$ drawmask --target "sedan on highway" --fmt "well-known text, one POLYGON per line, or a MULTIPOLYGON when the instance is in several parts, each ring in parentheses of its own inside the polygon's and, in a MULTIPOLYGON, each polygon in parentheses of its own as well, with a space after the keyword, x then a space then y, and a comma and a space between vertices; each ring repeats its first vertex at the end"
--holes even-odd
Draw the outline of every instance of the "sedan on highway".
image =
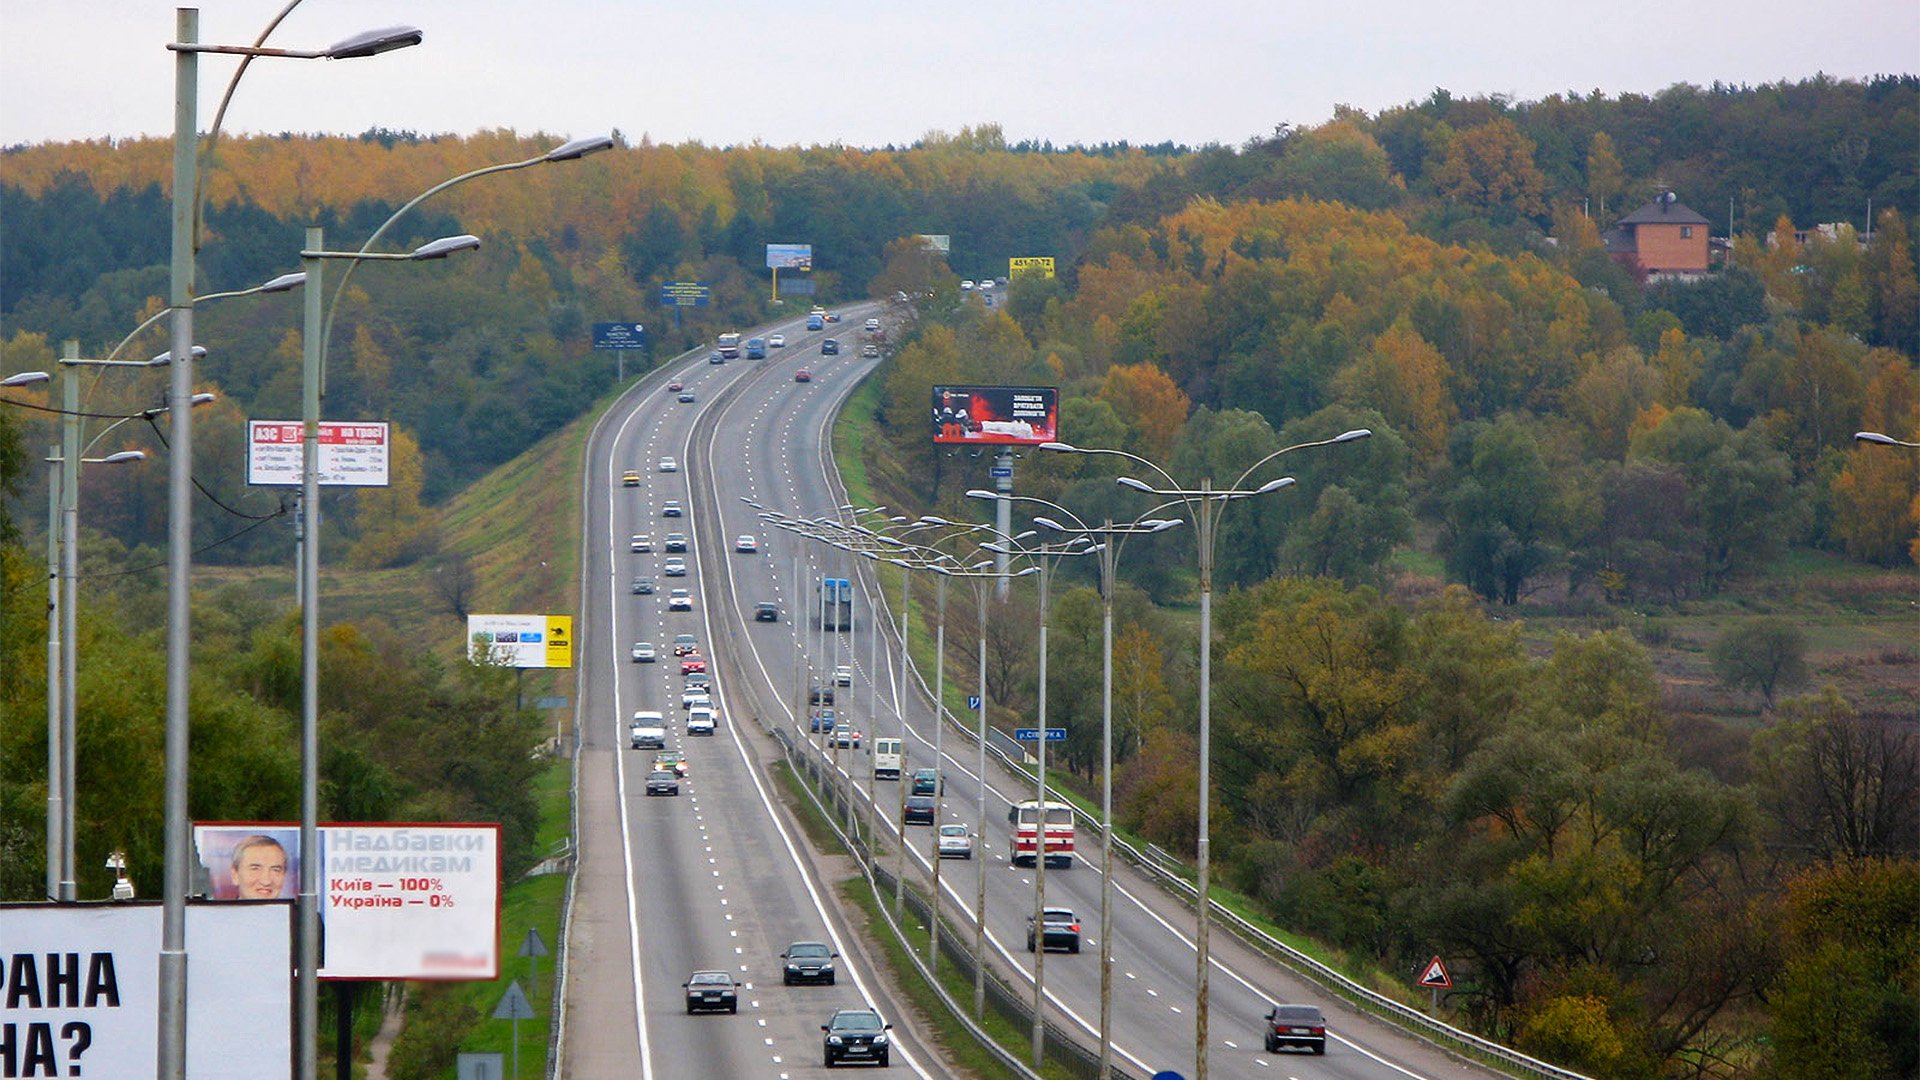
POLYGON ((796 383, 809 383, 811 380, 811 375, 808 369, 802 368, 796 371, 794 378, 796 383))
POLYGON ((622 475, 622 480, 623 486, 632 487, 637 487, 640 483, 640 473, 636 470, 630 469, 624 471, 622 475))
POLYGON ((814 709, 810 715, 810 733, 830 732, 835 727, 835 712, 831 709, 814 709))
POLYGON ((649 553, 653 551, 653 544, 649 534, 635 534, 630 537, 630 551, 636 553, 649 553))
POLYGON ((938 857, 943 858, 971 859, 973 855, 973 837, 966 824, 950 823, 939 827, 937 843, 938 857))
POLYGON ((821 342, 820 353, 824 356, 839 355, 840 349, 839 342, 834 338, 826 338, 821 342))
POLYGON ((873 1061, 885 1068, 889 1063, 890 1047, 887 1033, 891 1028, 876 1011, 862 1008, 837 1010, 826 1024, 822 1025, 824 1050, 824 1065, 829 1068, 845 1061, 873 1061))
POLYGON ((678 500, 672 499, 668 499, 663 502, 662 507, 662 517, 679 517, 683 516, 683 509, 681 504, 678 500))
POLYGON ((878 345, 873 343, 863 345, 861 354, 863 358, 878 358, 881 354, 880 349, 878 345))
MULTIPOLYGON (((1043 911, 1042 946, 1047 949, 1063 949, 1068 952, 1077 954, 1080 950, 1080 923, 1073 911, 1066 908, 1047 907, 1043 911)), ((1034 916, 1027 915, 1026 951, 1035 951, 1034 916)))
POLYGON ((697 654, 682 656, 680 667, 682 674, 703 673, 707 671, 707 663, 705 658, 697 654))
POLYGON ((664 545, 664 551, 671 553, 678 552, 683 553, 688 550, 688 541, 686 535, 680 532, 670 532, 665 536, 664 545))
POLYGON ((652 642, 635 642, 630 650, 630 655, 633 662, 640 663, 651 663, 657 661, 657 650, 652 642))
POLYGON ((693 604, 689 589, 677 588, 671 591, 669 595, 668 606, 669 611, 685 611, 690 612, 693 608, 693 604))
POLYGON ((937 804, 934 796, 926 795, 908 795, 903 816, 903 823, 909 825, 919 824, 926 825, 935 825, 937 813, 937 804))
POLYGON ((664 770, 654 770, 648 774, 646 785, 646 795, 650 796, 659 795, 668 795, 677 796, 679 792, 679 781, 673 772, 664 770))
POLYGON ((767 344, 769 348, 781 348, 786 346, 786 340, 783 334, 775 333, 769 336, 767 340, 767 344))
POLYGON ((687 573, 686 563, 684 559, 676 556, 666 559, 662 565, 662 571, 665 576, 674 577, 684 577, 687 573))
POLYGON ((655 592, 655 584, 652 578, 642 577, 633 577, 630 588, 632 593, 638 595, 649 595, 655 592))
POLYGON ((680 403, 694 403, 696 400, 696 395, 694 391, 690 390, 683 390, 678 394, 677 401, 680 403))
POLYGON ((835 967, 833 961, 837 956, 824 942, 793 942, 781 955, 783 962, 783 984, 788 986, 809 982, 831 985, 835 983, 835 967))
POLYGON ((729 973, 722 971, 698 971, 693 973, 683 987, 686 993, 686 1011, 690 1014, 700 1011, 714 1011, 723 1010, 730 1013, 737 1013, 737 984, 729 973))
POLYGON ((741 553, 756 553, 758 549, 756 536, 748 534, 742 534, 735 539, 735 551, 741 553))
POLYGON ((676 459, 670 456, 661 456, 658 461, 658 471, 664 473, 671 473, 679 471, 676 459))
POLYGON ((1294 1004, 1275 1004, 1266 1016, 1265 1050, 1270 1053, 1276 1053, 1284 1046, 1302 1046, 1317 1054, 1325 1054, 1326 1021, 1319 1006, 1294 1004))
POLYGON ((859 749, 861 745, 862 734, 851 721, 840 721, 834 724, 831 734, 831 740, 834 746, 841 748, 859 749))
POLYGON ((697 639, 694 634, 684 633, 675 636, 673 640, 673 651, 675 656, 681 657, 698 652, 697 639))
POLYGON ((773 602, 758 602, 755 607, 755 620, 763 622, 779 622, 779 606, 773 602))

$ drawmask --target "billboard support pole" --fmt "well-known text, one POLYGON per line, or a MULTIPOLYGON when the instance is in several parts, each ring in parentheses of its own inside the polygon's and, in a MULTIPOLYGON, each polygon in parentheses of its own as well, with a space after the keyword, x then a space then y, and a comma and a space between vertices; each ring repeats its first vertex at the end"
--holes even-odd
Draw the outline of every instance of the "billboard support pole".
POLYGON ((778 288, 778 266, 770 267, 772 275, 772 282, 771 301, 777 304, 779 299, 778 288))
MULTIPOLYGON (((1001 536, 1012 536, 1011 512, 1013 485, 1013 456, 1011 450, 1002 446, 995 458, 995 488, 1002 497, 996 500, 996 515, 995 528, 1001 536)), ((1002 602, 1006 601, 1009 590, 1009 569, 1010 551, 1002 550, 995 554, 995 569, 998 576, 995 585, 997 599, 1002 602)))

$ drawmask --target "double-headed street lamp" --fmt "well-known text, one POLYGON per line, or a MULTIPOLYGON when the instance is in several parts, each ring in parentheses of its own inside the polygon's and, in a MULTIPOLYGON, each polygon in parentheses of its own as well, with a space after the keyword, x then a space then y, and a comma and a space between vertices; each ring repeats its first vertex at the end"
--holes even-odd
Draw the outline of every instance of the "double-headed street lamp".
POLYGON ((1050 509, 1072 523, 1069 527, 1048 516, 1034 516, 1034 524, 1059 532, 1101 541, 1098 546, 1103 617, 1102 744, 1102 891, 1100 925, 1101 967, 1100 1020, 1101 1043, 1098 1076, 1110 1076, 1112 1059, 1111 1003, 1112 945, 1112 776, 1114 758, 1112 736, 1112 706, 1113 602, 1118 554, 1127 537, 1163 532, 1182 524, 1179 520, 1144 517, 1116 526, 1109 517, 1103 526, 1090 526, 1061 504, 1031 496, 1012 496, 980 489, 968 490, 968 497, 1033 503, 1050 509))
POLYGON ((1196 953, 1195 1030, 1196 1080, 1206 1080, 1208 1073, 1208 1047, 1211 901, 1210 892, 1210 723, 1211 619, 1214 549, 1221 512, 1232 502, 1283 489, 1296 482, 1290 477, 1277 478, 1252 489, 1240 488, 1256 470, 1284 454, 1302 449, 1355 441, 1372 435, 1369 429, 1353 429, 1329 439, 1306 442, 1280 448, 1252 464, 1225 488, 1214 488, 1211 477, 1204 477, 1197 488, 1182 486, 1164 468, 1138 455, 1115 449, 1077 447, 1061 442, 1042 443, 1040 449, 1058 452, 1118 456, 1145 466, 1167 484, 1161 488, 1127 475, 1116 478, 1120 486, 1183 504, 1195 525, 1198 554, 1200 605, 1198 757, 1196 953))

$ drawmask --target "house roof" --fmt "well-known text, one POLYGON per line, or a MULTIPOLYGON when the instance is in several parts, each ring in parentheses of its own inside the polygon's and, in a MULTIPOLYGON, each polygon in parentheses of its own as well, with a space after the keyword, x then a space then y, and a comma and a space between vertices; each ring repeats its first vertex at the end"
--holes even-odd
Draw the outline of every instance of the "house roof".
POLYGON ((1644 205, 1619 221, 1618 226, 1632 226, 1646 224, 1664 224, 1703 225, 1710 224, 1707 218, 1676 200, 1668 201, 1672 196, 1667 196, 1644 205))

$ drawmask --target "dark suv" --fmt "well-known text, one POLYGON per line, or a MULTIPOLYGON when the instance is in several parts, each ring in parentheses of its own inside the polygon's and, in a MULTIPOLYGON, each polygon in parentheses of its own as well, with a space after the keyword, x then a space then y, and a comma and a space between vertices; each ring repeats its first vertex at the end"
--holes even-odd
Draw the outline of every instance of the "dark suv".
POLYGON ((830 1067, 845 1061, 873 1061, 884 1067, 889 1064, 890 1049, 888 1032, 892 1028, 874 1010, 862 1008, 837 1010, 827 1023, 822 1025, 823 1036, 824 1066, 830 1067))
MULTIPOLYGON (((1072 909, 1048 907, 1043 910, 1044 927, 1042 945, 1051 950, 1057 948, 1076 954, 1080 951, 1080 924, 1072 909)), ((1034 916, 1028 915, 1027 920, 1026 948, 1030 952, 1035 950, 1034 916)))
POLYGON ((1266 1018, 1265 1048, 1269 1053, 1279 1051, 1282 1046, 1303 1046, 1318 1054, 1325 1054, 1325 1019, 1319 1007, 1313 1005, 1279 1004, 1272 1007, 1266 1018))

